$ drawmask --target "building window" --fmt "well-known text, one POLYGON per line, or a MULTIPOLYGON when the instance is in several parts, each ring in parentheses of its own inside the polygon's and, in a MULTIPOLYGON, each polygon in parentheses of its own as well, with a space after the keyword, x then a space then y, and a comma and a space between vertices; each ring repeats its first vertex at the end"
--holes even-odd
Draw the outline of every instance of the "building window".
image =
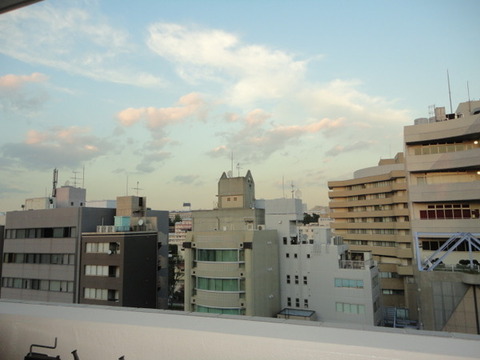
POLYGON ((352 288, 362 288, 364 287, 364 283, 363 280, 348 279, 336 278, 335 279, 335 287, 352 288))
POLYGON ((299 284, 299 276, 297 275, 295 275, 295 284, 299 284))
POLYGON ((306 285, 308 284, 307 277, 308 276, 303 276, 303 284, 306 285))
POLYGON ((244 309, 236 308, 218 308, 196 305, 194 308, 196 312, 207 313, 225 314, 230 315, 244 315, 245 313, 244 309))
POLYGON ((200 290, 216 291, 235 292, 245 291, 245 284, 243 279, 234 278, 228 279, 211 278, 197 277, 197 283, 196 288, 200 290))
POLYGON ((390 289, 382 289, 382 294, 385 295, 404 295, 404 290, 390 289))
POLYGON ((283 244, 286 245, 288 244, 288 240, 287 237, 283 237, 283 244))
POLYGON ((290 284, 290 275, 286 275, 287 280, 286 278, 287 285, 288 284, 290 284))
POLYGON ((40 264, 67 265, 75 265, 75 254, 54 254, 22 253, 4 253, 3 259, 4 263, 17 263, 40 264))
POLYGON ((296 253, 294 254, 294 258, 297 258, 298 257, 296 253))
POLYGON ((287 306, 290 307, 291 305, 291 297, 287 297, 287 306))
POLYGON ((70 281, 52 280, 30 279, 18 278, 2 278, 2 287, 11 288, 17 288, 34 290, 38 290, 58 292, 66 292, 73 293, 73 282, 70 281))
POLYGON ((109 242, 111 243, 103 242, 87 242, 86 245, 86 253, 98 253, 115 254, 119 254, 120 252, 120 244, 117 242, 109 242))
POLYGON ((289 258, 289 253, 286 253, 286 258, 289 258))
POLYGON ((308 308, 309 304, 308 303, 308 299, 304 299, 304 308, 308 308))
POLYGON ((355 304, 343 303, 337 302, 336 305, 336 311, 339 312, 353 314, 364 314, 365 312, 365 306, 362 304, 355 304))
POLYGON ((221 262, 237 262, 244 261, 244 254, 243 250, 235 249, 196 249, 196 261, 221 262))
POLYGON ((307 258, 309 259, 310 258, 310 254, 307 254, 307 258))

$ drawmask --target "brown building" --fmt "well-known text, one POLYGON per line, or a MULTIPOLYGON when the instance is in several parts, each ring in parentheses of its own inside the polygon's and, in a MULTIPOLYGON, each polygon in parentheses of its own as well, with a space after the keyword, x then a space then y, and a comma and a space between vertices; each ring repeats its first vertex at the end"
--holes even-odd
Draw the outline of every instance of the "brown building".
POLYGON ((331 225, 336 235, 342 236, 351 251, 371 251, 374 259, 378 263, 383 306, 388 307, 396 307, 407 308, 413 305, 408 293, 409 284, 413 282, 411 237, 410 228, 406 179, 405 174, 403 153, 399 153, 392 159, 381 159, 377 166, 356 171, 353 179, 329 182, 331 216, 334 220, 331 225))
POLYGON ((82 251, 80 283, 80 303, 119 306, 150 308, 157 308, 157 245, 158 237, 157 232, 142 231, 138 232, 130 232, 96 233, 85 233, 82 237, 82 251))

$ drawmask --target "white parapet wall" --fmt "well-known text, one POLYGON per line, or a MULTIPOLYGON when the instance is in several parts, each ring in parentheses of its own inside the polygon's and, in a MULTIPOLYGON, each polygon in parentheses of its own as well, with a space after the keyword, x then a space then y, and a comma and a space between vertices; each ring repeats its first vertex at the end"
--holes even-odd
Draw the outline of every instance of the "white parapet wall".
POLYGON ((480 352, 480 336, 378 328, 349 328, 319 323, 278 319, 214 316, 152 310, 38 303, 22 303, 10 301, 0 301, 0 359, 17 360, 23 359, 28 352, 31 344, 53 345, 56 336, 58 340, 57 349, 33 349, 51 356, 59 355, 62 360, 73 359, 72 351, 76 349, 80 360, 101 359, 116 359, 125 355, 125 360, 142 359, 194 359, 198 360, 233 359, 272 359, 279 360, 306 359, 353 360, 418 359, 477 359, 480 352))

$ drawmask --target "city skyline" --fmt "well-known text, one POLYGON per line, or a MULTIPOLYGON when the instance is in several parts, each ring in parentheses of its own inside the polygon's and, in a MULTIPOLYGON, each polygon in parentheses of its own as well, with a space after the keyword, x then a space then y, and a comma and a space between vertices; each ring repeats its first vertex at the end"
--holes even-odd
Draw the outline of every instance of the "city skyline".
POLYGON ((480 97, 478 50, 475 42, 480 26, 476 20, 480 4, 474 1, 381 2, 325 1, 228 1, 155 1, 121 2, 85 0, 48 0, 0 15, 0 112, 3 124, 0 139, 0 211, 20 210, 25 198, 50 196, 53 168, 59 168, 59 184, 85 184, 88 200, 112 199, 125 194, 146 196, 149 208, 177 210, 187 201, 196 209, 213 207, 218 179, 225 170, 241 176, 251 169, 258 198, 290 197, 291 183, 310 207, 329 204, 327 181, 350 178, 355 170, 376 165, 380 159, 392 157, 403 149, 403 126, 412 125, 415 118, 429 116, 429 105, 443 106, 450 112, 447 70, 450 76, 452 111, 461 102, 480 97))

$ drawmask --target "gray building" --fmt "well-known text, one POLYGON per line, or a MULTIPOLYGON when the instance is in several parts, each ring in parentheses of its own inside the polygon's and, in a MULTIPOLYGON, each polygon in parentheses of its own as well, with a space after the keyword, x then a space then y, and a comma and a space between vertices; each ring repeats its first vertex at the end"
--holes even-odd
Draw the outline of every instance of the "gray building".
POLYGON ((3 260, 1 297, 5 299, 31 300, 52 302, 77 303, 79 299, 79 290, 78 292, 81 233, 95 231, 98 224, 113 224, 114 209, 99 209, 79 207, 7 212, 6 217, 4 246, 2 256, 3 260))

